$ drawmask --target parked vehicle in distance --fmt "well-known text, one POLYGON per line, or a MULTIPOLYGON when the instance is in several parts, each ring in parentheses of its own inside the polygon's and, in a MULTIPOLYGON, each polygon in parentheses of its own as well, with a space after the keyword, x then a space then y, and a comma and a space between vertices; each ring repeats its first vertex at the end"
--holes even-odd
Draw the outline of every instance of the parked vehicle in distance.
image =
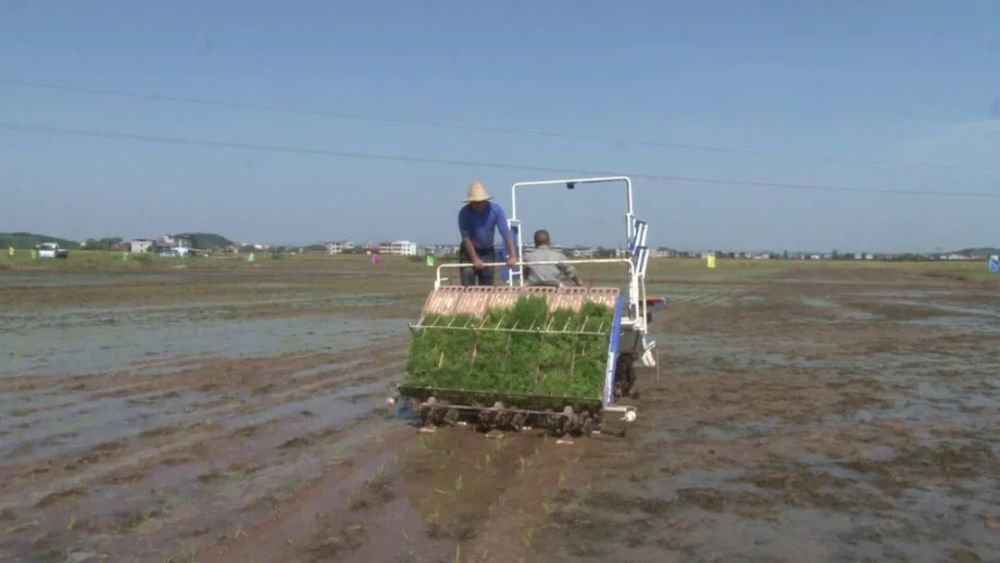
POLYGON ((68 258, 69 251, 66 249, 60 249, 57 243, 51 242, 41 243, 39 247, 39 258, 59 258, 64 259, 68 258))

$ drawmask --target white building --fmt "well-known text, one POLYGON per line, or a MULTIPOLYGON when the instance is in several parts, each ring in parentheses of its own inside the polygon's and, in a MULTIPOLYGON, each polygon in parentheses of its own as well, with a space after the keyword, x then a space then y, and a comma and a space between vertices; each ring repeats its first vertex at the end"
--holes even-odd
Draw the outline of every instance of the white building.
POLYGON ((186 238, 172 235, 163 235, 157 240, 159 246, 168 247, 191 247, 191 240, 186 238))
POLYGON ((400 241, 384 242, 379 244, 379 253, 387 255, 410 256, 417 256, 417 243, 410 241, 402 240, 400 241))
POLYGON ((142 253, 149 252, 152 248, 153 244, 153 240, 141 239, 134 239, 125 244, 127 244, 131 253, 142 253))
POLYGON ((329 255, 341 254, 353 251, 355 246, 353 242, 347 241, 335 241, 325 244, 327 251, 329 255))

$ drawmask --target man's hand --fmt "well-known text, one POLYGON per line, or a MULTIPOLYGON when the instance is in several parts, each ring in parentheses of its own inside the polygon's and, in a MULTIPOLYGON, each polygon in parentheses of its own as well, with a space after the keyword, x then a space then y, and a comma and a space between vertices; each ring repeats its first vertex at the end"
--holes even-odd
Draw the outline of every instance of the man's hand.
POLYGON ((477 257, 472 260, 473 268, 476 270, 483 270, 485 266, 483 261, 477 257))
POLYGON ((516 257, 512 256, 508 256, 506 259, 506 264, 509 268, 513 268, 517 265, 517 261, 516 257))

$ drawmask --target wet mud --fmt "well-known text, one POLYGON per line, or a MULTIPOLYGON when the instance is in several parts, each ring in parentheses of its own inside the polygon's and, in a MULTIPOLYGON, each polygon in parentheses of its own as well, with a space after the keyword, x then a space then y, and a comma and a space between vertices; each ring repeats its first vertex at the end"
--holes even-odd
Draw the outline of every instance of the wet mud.
POLYGON ((383 401, 405 366, 408 319, 415 318, 428 287, 426 276, 330 277, 271 272, 259 277, 158 273, 142 282, 163 289, 151 304, 130 289, 109 302, 106 288, 129 285, 114 276, 90 276, 68 281, 22 275, 4 284, 21 296, 0 308, 0 524, 0 559, 16 561, 615 561, 992 560, 1000 550, 1000 436, 1000 324, 997 287, 904 271, 835 269, 711 279, 673 276, 666 266, 650 282, 650 293, 672 296, 671 307, 654 318, 662 367, 639 370, 639 417, 622 437, 600 434, 563 443, 536 431, 484 435, 462 426, 422 432, 383 401))

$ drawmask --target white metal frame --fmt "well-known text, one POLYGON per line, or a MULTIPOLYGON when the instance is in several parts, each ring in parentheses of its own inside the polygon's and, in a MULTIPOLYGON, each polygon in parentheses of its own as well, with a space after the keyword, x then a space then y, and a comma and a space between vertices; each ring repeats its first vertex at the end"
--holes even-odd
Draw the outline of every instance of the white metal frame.
MULTIPOLYGON (((534 265, 579 264, 622 263, 628 265, 628 308, 622 323, 623 329, 634 331, 640 335, 643 350, 641 362, 649 368, 657 365, 654 354, 655 342, 647 339, 648 327, 648 308, 645 283, 649 252, 647 245, 648 224, 635 216, 632 181, 628 176, 612 176, 523 182, 513 184, 511 190, 511 212, 508 222, 509 227, 516 232, 516 244, 519 261, 510 271, 508 285, 524 286, 524 267, 534 265), (518 215, 517 194, 519 189, 560 186, 564 187, 591 184, 615 184, 624 183, 626 200, 625 218, 625 235, 628 257, 611 259, 585 259, 560 261, 526 262, 520 259, 524 256, 523 225, 518 215)), ((444 269, 471 268, 471 264, 443 264, 438 266, 435 289, 450 278, 441 276, 444 269)), ((485 266, 504 267, 505 262, 484 264, 485 266)))

